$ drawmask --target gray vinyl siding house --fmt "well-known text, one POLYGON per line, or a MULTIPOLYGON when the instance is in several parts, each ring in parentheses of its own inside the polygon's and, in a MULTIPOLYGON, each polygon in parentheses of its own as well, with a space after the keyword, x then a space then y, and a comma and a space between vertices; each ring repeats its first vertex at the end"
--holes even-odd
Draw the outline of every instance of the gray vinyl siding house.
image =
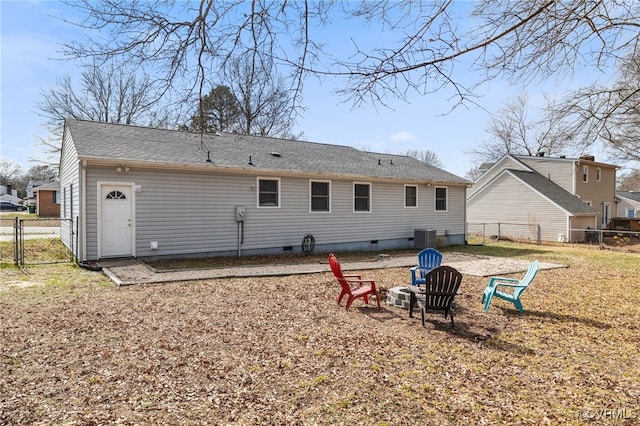
POLYGON ((65 130, 63 136, 59 173, 60 177, 60 215, 62 219, 68 219, 61 222, 61 238, 63 243, 78 257, 79 251, 78 231, 82 225, 80 222, 80 190, 81 174, 82 168, 78 161, 78 157, 77 152, 72 142, 70 134, 65 130))
POLYGON ((431 229, 436 231, 438 245, 465 243, 466 180, 407 156, 365 152, 350 147, 234 134, 196 134, 185 132, 68 119, 65 124, 60 168, 61 186, 61 216, 73 219, 74 235, 64 240, 80 260, 128 257, 223 256, 294 252, 300 254, 303 237, 313 235, 317 252, 340 250, 383 250, 413 247, 414 229, 431 229))

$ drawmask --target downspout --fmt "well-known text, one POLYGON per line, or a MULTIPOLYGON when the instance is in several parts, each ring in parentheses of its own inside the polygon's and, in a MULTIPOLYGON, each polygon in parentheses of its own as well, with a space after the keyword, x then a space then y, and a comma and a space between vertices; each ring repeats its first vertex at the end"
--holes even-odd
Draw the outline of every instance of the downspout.
POLYGON ((464 198, 464 211, 463 215, 464 219, 464 245, 468 245, 468 232, 467 211, 467 190, 472 187, 469 183, 465 185, 464 198))
POLYGON ((86 245, 86 210, 85 206, 86 194, 86 174, 87 160, 82 160, 81 167, 81 171, 80 175, 78 192, 79 196, 78 204, 78 208, 80 211, 80 219, 81 223, 80 236, 81 246, 82 244, 81 257, 83 262, 87 260, 86 245))
POLYGON ((573 164, 572 182, 573 190, 573 194, 579 196, 577 192, 577 175, 579 167, 579 160, 578 162, 574 161, 573 164))

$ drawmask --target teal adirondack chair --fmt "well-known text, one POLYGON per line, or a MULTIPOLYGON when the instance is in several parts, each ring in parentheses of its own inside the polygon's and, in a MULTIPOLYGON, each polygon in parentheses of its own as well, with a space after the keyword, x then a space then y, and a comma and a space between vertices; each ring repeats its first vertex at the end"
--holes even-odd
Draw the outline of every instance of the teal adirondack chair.
POLYGON ((418 253, 418 266, 410 268, 411 276, 411 285, 418 285, 425 284, 425 277, 429 271, 441 265, 443 255, 438 251, 432 248, 426 248, 418 253))
POLYGON ((529 286, 533 281, 537 273, 540 263, 536 260, 531 263, 524 277, 520 279, 501 277, 491 277, 488 285, 484 291, 482 298, 482 303, 484 303, 484 311, 487 311, 494 296, 513 303, 520 313, 524 313, 520 300, 520 296, 529 286), (509 292, 501 291, 501 287, 513 289, 509 292))

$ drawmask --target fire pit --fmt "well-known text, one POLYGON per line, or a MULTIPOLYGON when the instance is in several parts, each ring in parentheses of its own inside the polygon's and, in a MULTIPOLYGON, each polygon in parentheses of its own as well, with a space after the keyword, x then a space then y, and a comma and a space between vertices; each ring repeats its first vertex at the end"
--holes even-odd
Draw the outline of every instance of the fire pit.
POLYGON ((409 305, 409 301, 410 293, 406 286, 399 286, 391 288, 387 291, 387 304, 405 309, 408 309, 409 305))

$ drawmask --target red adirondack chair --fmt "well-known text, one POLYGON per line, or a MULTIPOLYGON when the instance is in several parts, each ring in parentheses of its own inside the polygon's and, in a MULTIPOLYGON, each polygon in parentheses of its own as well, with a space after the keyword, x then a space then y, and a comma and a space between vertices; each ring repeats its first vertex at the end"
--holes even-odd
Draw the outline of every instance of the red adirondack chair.
POLYGON ((344 296, 347 296, 346 307, 347 311, 356 298, 363 298, 364 302, 368 305, 369 295, 375 296, 377 303, 377 307, 380 308, 379 295, 376 289, 375 282, 374 280, 364 279, 359 275, 344 275, 339 262, 334 254, 329 254, 329 264, 334 275, 340 284, 342 289, 338 299, 338 304, 339 306, 344 296))

